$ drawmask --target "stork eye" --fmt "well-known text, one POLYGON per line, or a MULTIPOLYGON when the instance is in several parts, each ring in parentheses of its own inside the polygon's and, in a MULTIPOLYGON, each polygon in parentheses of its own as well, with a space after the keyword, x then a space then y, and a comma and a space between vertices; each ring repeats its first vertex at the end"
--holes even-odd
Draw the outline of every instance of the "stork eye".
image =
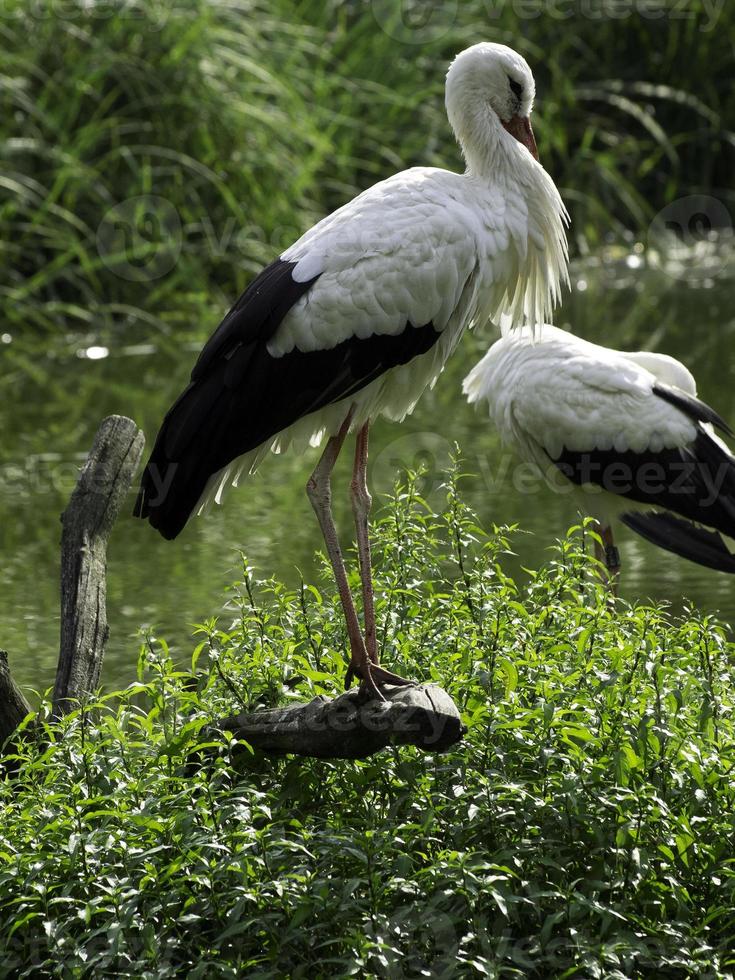
POLYGON ((523 91, 523 87, 520 83, 513 79, 509 77, 509 84, 512 92, 519 100, 522 99, 523 91))

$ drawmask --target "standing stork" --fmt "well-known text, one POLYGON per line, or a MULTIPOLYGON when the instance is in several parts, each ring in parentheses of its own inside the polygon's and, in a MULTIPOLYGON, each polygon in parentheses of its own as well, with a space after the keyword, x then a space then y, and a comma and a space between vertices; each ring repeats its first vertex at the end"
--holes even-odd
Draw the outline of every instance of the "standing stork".
POLYGON ((547 317, 567 277, 566 212, 555 185, 539 162, 529 117, 536 89, 527 61, 507 46, 480 42, 457 55, 446 78, 446 112, 468 166, 463 174, 428 167, 413 167, 375 185, 314 226, 253 280, 205 345, 193 369, 189 384, 167 413, 144 473, 134 515, 148 520, 165 538, 176 538, 193 511, 220 500, 225 487, 252 472, 269 450, 300 449, 328 437, 326 448, 308 482, 307 492, 321 527, 345 615, 351 654, 346 684, 357 674, 364 693, 381 698, 380 685, 409 683, 378 664, 368 525, 370 499, 366 479, 369 425, 379 414, 400 422, 412 410, 426 386, 433 386, 466 326, 505 315, 514 325, 547 317), (363 597, 364 636, 360 628, 330 507, 330 475, 347 434, 356 431, 356 450, 351 488, 363 597))
POLYGON ((623 353, 594 344, 549 325, 508 333, 495 343, 462 383, 469 402, 485 401, 504 442, 514 447, 523 458, 537 467, 555 489, 565 486, 574 491, 579 508, 597 520, 602 546, 596 543, 597 558, 604 563, 613 593, 621 564, 611 528, 616 518, 656 545, 699 564, 735 574, 735 458, 713 429, 733 435, 719 415, 696 397, 696 383, 688 368, 670 356, 649 352, 623 353))

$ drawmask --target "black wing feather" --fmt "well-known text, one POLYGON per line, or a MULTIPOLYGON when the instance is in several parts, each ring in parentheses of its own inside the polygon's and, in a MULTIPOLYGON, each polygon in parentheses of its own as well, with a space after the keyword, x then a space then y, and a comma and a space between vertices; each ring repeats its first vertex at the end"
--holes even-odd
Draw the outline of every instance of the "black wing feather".
POLYGON ((707 404, 677 388, 656 381, 652 387, 653 393, 669 403, 697 423, 697 433, 694 441, 688 445, 655 452, 649 450, 644 452, 605 450, 574 452, 566 449, 553 461, 570 480, 578 485, 595 484, 615 494, 646 505, 674 512, 691 521, 707 525, 730 537, 735 536, 735 459, 701 424, 710 423, 726 433, 732 434, 724 420, 707 404))
POLYGON ((295 264, 279 260, 264 270, 243 294, 204 347, 193 369, 190 384, 167 413, 145 470, 134 514, 147 519, 166 538, 176 538, 195 508, 211 476, 238 457, 264 443, 303 416, 355 394, 388 369, 405 363, 430 349, 440 336, 432 324, 408 326, 398 335, 374 335, 364 339, 350 338, 329 349, 306 352, 295 350, 274 359, 265 346, 290 308, 317 280, 297 284, 291 273, 295 264))
POLYGON ((727 435, 734 436, 733 432, 729 426, 715 410, 695 396, 687 393, 680 389, 656 381, 652 387, 653 393, 659 397, 673 405, 689 417, 695 421, 709 423, 727 435))
POLYGON ((650 512, 646 513, 626 513, 621 516, 621 521, 634 531, 655 545, 696 563, 720 571, 735 574, 735 555, 728 550, 719 533, 705 529, 667 513, 650 512))
POLYGON ((301 282, 294 280, 292 273, 296 263, 277 260, 263 270, 245 290, 227 314, 203 348, 192 371, 191 380, 195 381, 203 376, 219 355, 227 356, 239 345, 246 345, 250 342, 266 343, 272 336, 286 314, 300 297, 306 293, 319 277, 301 282))

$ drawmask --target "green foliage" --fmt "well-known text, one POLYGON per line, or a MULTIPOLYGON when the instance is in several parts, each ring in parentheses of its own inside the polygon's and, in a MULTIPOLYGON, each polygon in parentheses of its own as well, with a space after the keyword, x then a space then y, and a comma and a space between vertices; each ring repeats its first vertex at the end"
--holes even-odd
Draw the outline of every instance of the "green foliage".
POLYGON ((696 0, 684 4, 592 3, 497 3, 484 0, 436 5, 424 17, 409 5, 386 1, 261 0, 239 3, 208 0, 96 3, 74 0, 48 6, 6 0, 0 22, 4 73, 0 77, 0 141, 7 166, 0 178, 1 303, 6 327, 86 331, 104 335, 138 328, 147 339, 212 316, 252 275, 314 221, 374 181, 409 164, 462 166, 445 118, 442 94, 444 68, 457 51, 483 37, 516 45, 530 58, 538 79, 537 135, 544 163, 561 188, 573 215, 572 237, 579 248, 634 232, 640 235, 660 208, 680 196, 699 191, 732 201, 733 134, 732 39, 735 7, 696 0))
POLYGON ((662 608, 621 604, 613 611, 582 548, 589 528, 575 527, 523 589, 502 572, 512 529, 482 530, 464 501, 457 473, 450 473, 443 513, 433 514, 410 477, 384 508, 374 528, 382 657, 401 673, 444 685, 461 707, 468 732, 463 744, 444 756, 389 750, 365 762, 264 758, 208 733, 207 723, 239 709, 337 692, 344 666, 345 628, 331 582, 289 590, 277 581, 257 581, 248 565, 231 593, 232 625, 205 623, 189 668, 175 667, 163 640, 148 638, 141 651, 138 681, 123 692, 100 698, 56 725, 40 715, 36 735, 28 724, 15 754, 20 775, 1 784, 0 931, 4 975, 191 977, 281 976, 731 977, 735 943, 733 648, 720 624, 695 612, 673 621, 662 608))

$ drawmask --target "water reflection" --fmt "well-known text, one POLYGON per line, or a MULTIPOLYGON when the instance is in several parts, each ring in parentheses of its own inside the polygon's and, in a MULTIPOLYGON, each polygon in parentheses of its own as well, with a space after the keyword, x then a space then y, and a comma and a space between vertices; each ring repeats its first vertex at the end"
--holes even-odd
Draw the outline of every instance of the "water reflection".
MULTIPOLYGON (((4 563, 0 604, 0 645, 9 651, 18 680, 41 688, 52 684, 58 640, 58 571, 59 519, 100 419, 113 411, 132 416, 152 439, 165 409, 184 383, 202 340, 216 322, 218 310, 213 309, 206 327, 185 337, 155 333, 150 324, 133 323, 117 337, 20 338, 3 335, 0 416, 3 434, 0 462, 0 551, 4 563)), ((306 459, 289 455, 268 459, 256 476, 229 494, 224 506, 191 523, 176 542, 165 542, 150 527, 125 515, 113 532, 109 552, 109 616, 112 632, 104 673, 107 683, 126 684, 133 678, 139 625, 154 625, 184 657, 193 646, 190 625, 222 612, 224 589, 240 571, 239 547, 264 574, 274 573, 295 584, 300 568, 307 577, 315 574, 314 553, 321 541, 303 489, 316 454, 306 459)), ((685 362, 697 377, 701 396, 732 422, 735 418, 735 360, 732 355, 735 326, 735 264, 731 250, 708 260, 708 276, 687 275, 679 254, 674 268, 638 249, 594 257, 573 267, 573 289, 557 322, 592 340, 621 348, 664 350, 685 362)), ((547 547, 576 519, 569 498, 542 487, 514 457, 502 449, 485 415, 466 405, 459 390, 462 377, 494 338, 486 331, 467 336, 435 390, 426 394, 413 416, 400 427, 381 421, 374 427, 371 450, 373 489, 387 492, 398 468, 423 462, 428 468, 426 495, 438 503, 441 471, 455 438, 463 448, 467 470, 477 475, 467 487, 484 523, 519 523, 526 533, 516 537, 516 557, 508 559, 509 570, 520 576, 544 559, 547 547)), ((628 598, 653 596, 681 609, 686 596, 701 608, 735 622, 733 580, 659 551, 621 527, 618 532, 624 564, 623 593, 628 598)), ((335 508, 341 528, 352 534, 348 487, 350 461, 348 452, 335 473, 335 508)))

